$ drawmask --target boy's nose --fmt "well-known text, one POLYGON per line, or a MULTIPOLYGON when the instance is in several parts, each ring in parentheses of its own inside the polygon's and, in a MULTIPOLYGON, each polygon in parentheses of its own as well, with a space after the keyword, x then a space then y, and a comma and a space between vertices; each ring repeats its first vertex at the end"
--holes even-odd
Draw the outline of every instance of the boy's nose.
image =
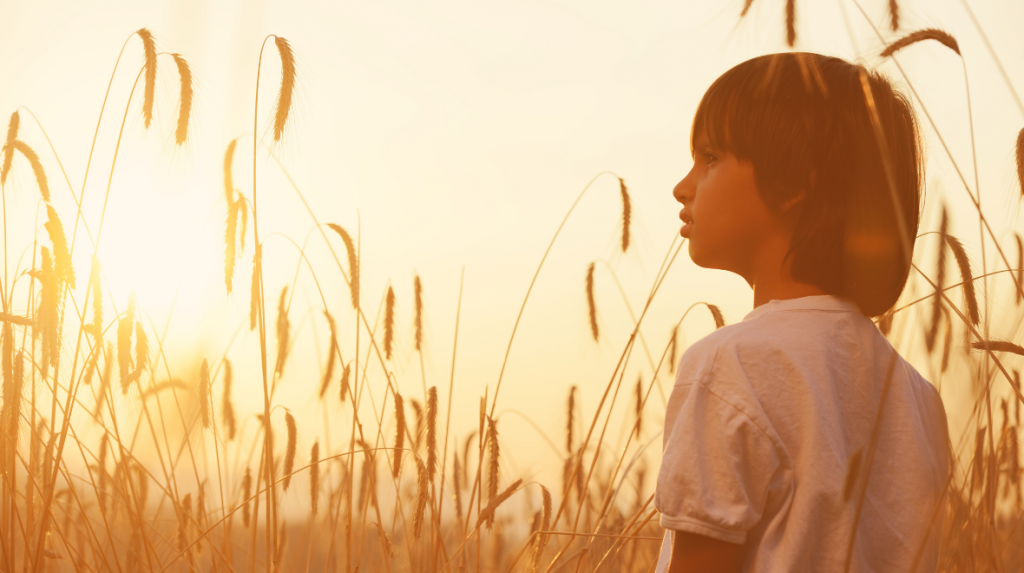
POLYGON ((695 188, 690 181, 690 174, 689 174, 677 183, 673 190, 673 197, 684 206, 693 200, 695 188))

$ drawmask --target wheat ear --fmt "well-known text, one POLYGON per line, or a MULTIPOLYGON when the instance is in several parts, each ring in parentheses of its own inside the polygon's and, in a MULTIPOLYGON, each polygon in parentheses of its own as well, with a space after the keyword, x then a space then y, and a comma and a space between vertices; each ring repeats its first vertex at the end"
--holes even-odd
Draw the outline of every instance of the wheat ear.
POLYGON ((627 187, 622 178, 618 178, 620 185, 620 192, 623 205, 622 214, 622 226, 621 249, 624 254, 629 248, 631 236, 631 225, 632 211, 631 202, 627 187))
POLYGON ((796 39, 796 23, 795 0, 786 0, 785 12, 786 20, 786 38, 787 44, 790 48, 794 47, 796 39))
POLYGON ((393 472, 393 479, 398 480, 401 474, 401 467, 403 454, 406 425, 404 407, 404 401, 401 395, 395 391, 395 408, 396 430, 393 472))
POLYGON ((20 114, 16 111, 12 113, 9 123, 3 153, 3 163, 0 169, 0 184, 5 184, 7 176, 10 170, 12 164, 14 149, 13 142, 16 141, 20 123, 20 114))
POLYGON ((21 153, 29 162, 34 174, 40 192, 45 203, 49 204, 50 200, 50 194, 46 175, 37 153, 27 144, 20 140, 15 140, 6 144, 3 150, 4 154, 11 153, 15 150, 21 153))
POLYGON ((236 258, 236 233, 239 205, 235 198, 236 192, 233 182, 232 169, 233 157, 237 142, 237 138, 231 141, 226 149, 223 161, 223 169, 224 187, 227 210, 225 237, 225 282, 228 294, 232 291, 233 274, 236 258))
POLYGON ((420 351, 422 350, 423 329, 422 320, 423 303, 422 300, 422 287, 419 275, 414 275, 414 332, 415 350, 420 351))
POLYGON ((250 469, 246 468, 242 483, 242 494, 243 500, 242 515, 244 527, 248 528, 250 523, 250 509, 249 500, 251 496, 252 481, 250 469))
POLYGON ((49 250, 42 246, 40 266, 38 276, 42 284, 39 307, 37 313, 37 328, 41 327, 42 335, 42 359, 44 373, 55 362, 59 351, 59 293, 58 282, 49 250))
POLYGON ((428 478, 432 484, 436 473, 437 459, 437 431, 438 405, 438 394, 436 386, 431 386, 428 391, 426 426, 427 468, 428 478))
POLYGON ((285 416, 287 435, 287 443, 283 473, 283 489, 287 492, 291 479, 291 475, 294 465, 296 449, 297 430, 295 420, 291 413, 286 411, 285 416))
POLYGON ((136 338, 135 361, 135 369, 131 376, 132 381, 141 386, 141 376, 144 371, 149 368, 149 348, 148 339, 141 322, 137 320, 135 326, 136 338))
POLYGON ((934 40, 939 42, 960 56, 961 54, 958 43, 954 37, 944 31, 931 28, 913 32, 888 45, 881 53, 882 58, 891 56, 900 50, 913 44, 927 40, 934 40))
MULTIPOLYGON (((500 449, 498 441, 498 434, 494 419, 489 416, 487 417, 488 427, 488 431, 487 435, 489 448, 487 497, 489 506, 493 505, 498 495, 499 481, 499 471, 500 449)), ((491 527, 493 520, 493 512, 488 522, 488 528, 491 527)))
POLYGON ((317 439, 312 446, 310 457, 310 477, 311 511, 314 518, 318 512, 319 490, 320 486, 319 481, 319 444, 317 439))
POLYGON ((223 362, 224 369, 223 382, 222 411, 222 421, 226 428, 228 442, 234 440, 236 433, 236 419, 232 401, 231 400, 231 388, 233 380, 232 366, 229 360, 225 358, 223 362))
POLYGON ((52 206, 47 203, 47 221, 44 225, 53 245, 54 265, 55 274, 62 283, 69 285, 72 289, 76 287, 75 274, 72 265, 66 237, 63 227, 56 212, 52 206))
POLYGON ((481 524, 486 523, 488 529, 493 528, 494 516, 495 512, 499 506, 507 500, 522 484, 522 479, 518 479, 503 491, 492 499, 488 504, 481 512, 478 518, 476 527, 480 527, 481 524))
POLYGON ((290 111, 295 83, 296 72, 294 54, 288 41, 281 37, 275 37, 275 43, 279 51, 282 67, 282 78, 276 106, 274 133, 274 140, 279 141, 283 132, 290 111))
MULTIPOLYGON (((541 484, 542 496, 542 509, 540 531, 549 531, 552 508, 552 500, 550 492, 541 484)), ((539 534, 534 548, 531 567, 531 571, 536 571, 539 560, 542 554, 547 541, 547 535, 543 534, 539 534)))
POLYGON ((103 316, 102 293, 100 279, 100 274, 101 270, 98 258, 94 254, 90 271, 89 288, 91 292, 93 309, 93 321, 91 327, 94 336, 98 343, 101 339, 103 324, 103 316))
POLYGON ((344 403, 349 392, 349 386, 351 374, 351 360, 343 369, 340 386, 340 401, 344 403))
POLYGON ((972 343, 972 348, 979 350, 986 350, 996 352, 1009 352, 1020 356, 1024 356, 1024 347, 1008 341, 994 340, 988 340, 986 341, 977 341, 972 343))
POLYGON ((575 396, 578 388, 574 385, 570 387, 567 408, 566 441, 567 453, 570 455, 574 452, 574 426, 575 404, 575 396))
POLYGON ((144 121, 144 125, 148 129, 152 120, 155 89, 155 81, 157 69, 157 55, 155 42, 151 33, 145 28, 141 28, 136 33, 143 42, 144 52, 144 60, 145 80, 143 109, 144 121))
POLYGON ((415 458, 417 463, 417 497, 413 523, 414 533, 414 538, 419 539, 421 533, 424 517, 425 510, 429 496, 429 481, 427 475, 427 471, 422 462, 419 458, 415 458))
POLYGON ((325 394, 333 375, 335 363, 337 359, 338 349, 338 345, 335 322, 330 312, 324 311, 325 316, 328 322, 330 333, 330 337, 329 352, 324 374, 321 383, 318 397, 322 399, 325 394))
POLYGON ((347 231, 339 225, 329 222, 328 226, 340 236, 346 249, 350 272, 349 280, 352 305, 353 309, 359 309, 359 263, 353 240, 347 231))
POLYGON ((899 30, 899 17, 900 19, 899 6, 897 0, 889 0, 888 4, 891 30, 895 32, 899 30))
POLYGON ((1018 257, 1017 274, 1018 272, 1018 283, 1019 287, 1016 294, 1016 302, 1019 304, 1024 296, 1024 241, 1018 233, 1014 233, 1017 247, 1018 257))
POLYGON ((592 336, 596 343, 599 339, 599 330, 596 315, 596 307, 594 293, 594 275, 595 265, 592 261, 588 267, 585 284, 586 286, 586 295, 588 307, 588 312, 590 325, 592 336))
POLYGON ((277 322, 276 323, 277 349, 277 357, 275 367, 275 374, 279 376, 283 373, 289 347, 290 337, 290 323, 288 318, 287 297, 287 287, 283 287, 279 298, 277 322))
POLYGON ((725 326, 725 322, 724 317, 720 309, 716 305, 708 303, 704 303, 707 307, 712 315, 716 328, 717 329, 721 328, 725 326))
POLYGON ((973 274, 970 265, 970 261, 962 244, 958 239, 948 233, 945 237, 946 243, 953 252, 961 277, 963 290, 968 310, 969 319, 974 326, 978 325, 980 321, 980 315, 975 290, 973 274))
POLYGON ((180 82, 180 88, 179 111, 176 129, 176 144, 180 146, 184 144, 187 138, 188 132, 188 125, 191 113, 193 96, 192 75, 188 64, 186 60, 178 54, 171 54, 179 72, 180 82))
POLYGON ((753 3, 753 0, 744 0, 744 5, 741 11, 740 18, 745 17, 749 11, 749 10, 753 3))
POLYGON ((204 359, 200 367, 199 391, 198 393, 200 417, 203 429, 210 427, 210 413, 209 409, 210 401, 210 374, 207 360, 204 359))
POLYGON ((395 295, 392 287, 389 285, 385 300, 384 337, 383 343, 386 359, 390 360, 392 358, 394 337, 394 325, 395 295))

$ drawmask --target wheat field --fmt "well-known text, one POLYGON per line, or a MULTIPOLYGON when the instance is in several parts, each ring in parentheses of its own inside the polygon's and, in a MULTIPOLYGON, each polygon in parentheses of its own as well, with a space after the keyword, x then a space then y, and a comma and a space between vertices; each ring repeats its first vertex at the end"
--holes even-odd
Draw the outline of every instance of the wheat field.
MULTIPOLYGON (((82 209, 86 186, 43 166, 61 162, 42 125, 25 107, 11 113, 3 148, 5 256, 0 345, 3 381, 0 439, 0 571, 419 571, 654 571, 662 535, 652 497, 657 466, 645 450, 660 443, 659 380, 669 380, 685 347, 678 330, 689 313, 706 313, 717 329, 727 322, 716 301, 692 301, 670 331, 645 338, 641 326, 684 245, 677 236, 667 250, 622 347, 611 348, 616 365, 604 378, 552 389, 560 403, 562 436, 548 439, 562 461, 552 482, 532 474, 510 475, 503 458, 502 382, 520 323, 551 251, 580 202, 598 182, 617 185, 615 251, 626 257, 634 250, 634 206, 626 174, 599 173, 582 189, 552 236, 516 309, 497 380, 487 386, 470 426, 453 425, 454 365, 450 380, 435 382, 394 368, 399 350, 424 365, 424 281, 414 275, 412 300, 402 303, 390 284, 382 295, 361 290, 361 230, 334 223, 294 188, 307 216, 310 240, 322 242, 330 256, 311 260, 294 236, 298 262, 311 270, 309 284, 265 270, 264 241, 278 231, 261 227, 260 200, 275 190, 261 188, 256 164, 284 170, 266 151, 286 147, 295 104, 298 54, 289 39, 269 34, 260 48, 259 67, 280 70, 280 84, 253 83, 254 95, 276 92, 273 110, 254 108, 252 132, 223 143, 223 195, 216 216, 223 219, 223 242, 208 247, 223 254, 223 289, 248 305, 248 320, 238 328, 259 339, 259 380, 235 379, 241 358, 228 341, 195 364, 173 364, 164 353, 165 336, 133 298, 115 300, 104 273, 101 245, 111 185, 126 121, 139 116, 147 130, 156 120, 158 59, 171 62, 177 84, 173 144, 184 147, 194 136, 194 76, 185 54, 159 52, 153 34, 144 27, 127 38, 121 51, 141 54, 142 68, 113 71, 136 75, 124 114, 103 108, 97 122, 121 125, 107 178, 100 219, 87 221, 82 209), (341 413, 320 433, 295 415, 301 405, 280 387, 303 329, 318 332, 315 401, 341 413), (8 242, 7 222, 31 217, 33 213, 8 211, 15 176, 36 194, 18 205, 37 205, 38 230, 27 244, 8 242), (412 338, 404 340, 395 323, 401 304, 412 310, 412 338), (346 293, 323 292, 316 276, 341 275, 346 293), (235 406, 240 393, 258 394, 263 407, 249 412, 235 406), (69 191, 79 209, 58 211, 52 195, 69 191), (92 249, 89 271, 72 264, 75 249, 92 249), (629 361, 647 360, 653 375, 634 379, 629 361), (251 166, 253 186, 240 189, 234 176, 251 166), (300 287, 316 294, 307 309, 294 297, 300 287), (611 439, 621 425, 625 439, 611 439)), ((946 404, 965 419, 951 439, 955 462, 949 483, 939 569, 943 571, 1024 571, 1024 475, 1019 448, 1024 311, 1024 247, 1020 229, 991 229, 977 188, 963 177, 947 186, 969 196, 980 231, 977 254, 951 233, 947 208, 933 227, 922 228, 910 283, 896 307, 876 322, 900 352, 920 348, 934 384, 960 388, 970 398, 946 404)), ((956 38, 940 29, 902 30, 899 3, 891 0, 881 59, 891 60, 934 41, 962 59, 956 38)), ((607 341, 594 288, 613 273, 584 259, 579 297, 588 310, 585 332, 593 342, 607 341)), ((796 2, 788 0, 779 21, 791 47, 800 29, 796 2)), ((1024 196, 1024 128, 1016 141, 1017 205, 1024 196)), ((454 313, 453 365, 463 296, 461 285, 454 313)), ((942 134, 918 98, 922 123, 942 134)))

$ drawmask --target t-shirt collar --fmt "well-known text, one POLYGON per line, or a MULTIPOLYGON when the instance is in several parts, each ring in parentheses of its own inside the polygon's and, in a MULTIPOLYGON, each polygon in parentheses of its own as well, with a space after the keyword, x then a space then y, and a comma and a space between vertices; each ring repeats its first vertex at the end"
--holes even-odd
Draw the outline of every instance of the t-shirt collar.
POLYGON ((744 322, 770 312, 792 310, 852 311, 859 312, 857 306, 852 302, 833 295, 818 295, 787 299, 774 299, 754 309, 743 318, 744 322))

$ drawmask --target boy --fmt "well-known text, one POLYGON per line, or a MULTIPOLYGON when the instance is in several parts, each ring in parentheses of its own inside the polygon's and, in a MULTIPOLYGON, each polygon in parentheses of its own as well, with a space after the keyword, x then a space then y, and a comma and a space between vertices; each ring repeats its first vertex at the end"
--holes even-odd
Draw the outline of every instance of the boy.
POLYGON ((693 168, 674 190, 691 259, 699 266, 737 272, 753 287, 754 309, 742 322, 720 329, 690 347, 682 358, 666 414, 663 458, 655 499, 666 532, 658 572, 710 571, 935 571, 949 461, 945 408, 936 390, 897 354, 870 319, 891 310, 906 283, 920 212, 922 168, 916 122, 909 102, 881 76, 839 59, 804 52, 756 57, 729 70, 707 90, 695 115, 691 137, 693 168))

